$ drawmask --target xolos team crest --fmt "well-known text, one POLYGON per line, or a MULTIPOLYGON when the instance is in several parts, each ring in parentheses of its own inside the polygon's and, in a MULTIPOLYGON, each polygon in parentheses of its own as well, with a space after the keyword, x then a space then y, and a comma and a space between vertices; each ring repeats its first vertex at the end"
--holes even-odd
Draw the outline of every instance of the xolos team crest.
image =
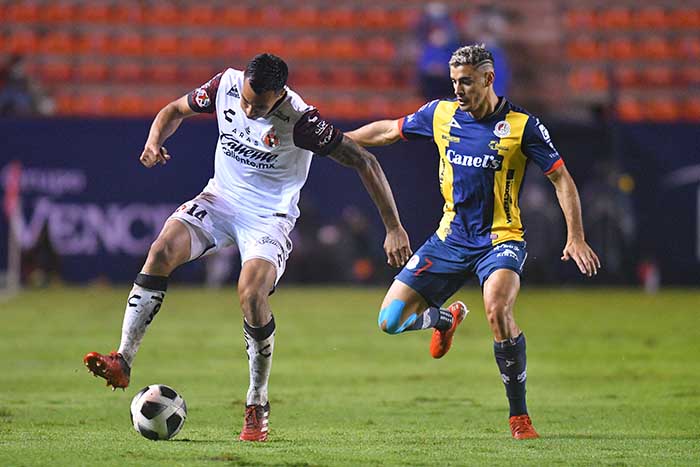
POLYGON ((277 136, 274 128, 271 128, 263 137, 263 143, 268 147, 272 149, 273 149, 279 146, 280 142, 278 137, 277 136))

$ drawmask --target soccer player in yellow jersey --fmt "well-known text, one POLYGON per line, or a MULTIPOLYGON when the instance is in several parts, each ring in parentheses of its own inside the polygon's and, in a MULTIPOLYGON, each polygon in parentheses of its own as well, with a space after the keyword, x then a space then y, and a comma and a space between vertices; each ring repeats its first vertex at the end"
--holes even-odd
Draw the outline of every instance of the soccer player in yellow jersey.
POLYGON ((455 330, 468 311, 464 303, 456 302, 445 309, 440 306, 460 288, 471 274, 476 274, 482 287, 485 312, 494 337, 494 352, 510 405, 510 429, 515 439, 538 438, 527 411, 525 395, 526 371, 526 347, 524 335, 514 320, 513 307, 520 288, 520 276, 527 255, 518 199, 527 165, 533 161, 552 182, 566 221, 568 233, 561 260, 574 260, 582 274, 593 277, 600 267, 599 258, 585 241, 579 196, 573 180, 551 140, 547 130, 539 119, 494 93, 493 84, 495 78, 493 56, 483 45, 468 45, 455 51, 448 65, 456 99, 433 100, 412 114, 398 120, 385 120, 373 122, 346 134, 362 146, 380 146, 394 143, 401 139, 432 138, 440 155, 439 183, 445 201, 443 217, 435 234, 424 243, 396 277, 385 297, 379 315, 379 328, 390 334, 433 328, 430 350, 433 358, 441 358, 449 350, 455 330))

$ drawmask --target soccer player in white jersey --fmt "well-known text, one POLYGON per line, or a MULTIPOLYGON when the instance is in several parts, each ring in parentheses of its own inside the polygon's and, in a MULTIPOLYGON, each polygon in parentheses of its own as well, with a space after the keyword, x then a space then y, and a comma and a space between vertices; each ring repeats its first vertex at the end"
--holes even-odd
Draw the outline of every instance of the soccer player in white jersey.
POLYGON ((244 338, 249 360, 250 385, 247 393, 245 417, 240 439, 246 441, 263 441, 267 439, 269 414, 268 383, 274 344, 275 322, 267 299, 282 275, 292 246, 289 235, 299 214, 297 206, 300 191, 307 177, 313 154, 330 157, 341 164, 356 170, 378 209, 386 229, 384 247, 390 266, 402 266, 412 254, 407 235, 401 224, 389 184, 375 157, 348 138, 286 86, 288 71, 284 60, 270 54, 259 54, 249 62, 244 72, 230 68, 218 74, 205 84, 166 106, 155 117, 140 160, 148 169, 171 159, 163 144, 176 130, 184 118, 200 113, 216 113, 219 132, 215 155, 214 175, 200 195, 182 205, 170 216, 154 243, 128 297, 119 350, 105 355, 91 351, 83 359, 90 372, 105 379, 114 388, 127 388, 133 360, 147 328, 160 309, 167 289, 168 276, 177 266, 236 243, 240 251, 242 267, 238 283, 239 300, 243 315, 244 338))

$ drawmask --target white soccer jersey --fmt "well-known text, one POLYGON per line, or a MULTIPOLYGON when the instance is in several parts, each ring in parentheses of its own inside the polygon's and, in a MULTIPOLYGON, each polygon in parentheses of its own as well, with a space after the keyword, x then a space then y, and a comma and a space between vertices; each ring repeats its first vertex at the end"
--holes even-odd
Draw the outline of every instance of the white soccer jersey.
POLYGON ((321 117, 316 109, 306 104, 297 93, 286 87, 287 94, 283 101, 269 115, 254 120, 247 118, 240 105, 240 92, 243 87, 244 75, 242 71, 229 68, 213 77, 209 82, 191 92, 188 96, 188 102, 191 109, 196 112, 216 113, 219 135, 215 153, 215 167, 214 174, 204 191, 223 197, 237 207, 261 216, 285 216, 294 221, 300 215, 297 205, 300 191, 307 178, 313 153, 326 155, 339 144, 343 137, 340 131, 321 117))

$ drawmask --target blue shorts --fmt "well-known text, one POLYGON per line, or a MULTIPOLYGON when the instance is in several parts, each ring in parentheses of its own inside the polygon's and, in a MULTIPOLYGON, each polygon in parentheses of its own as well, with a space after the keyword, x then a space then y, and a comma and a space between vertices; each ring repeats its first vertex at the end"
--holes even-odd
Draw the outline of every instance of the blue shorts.
POLYGON ((481 286, 492 273, 499 269, 508 269, 521 274, 527 256, 526 242, 508 241, 496 245, 479 248, 469 248, 443 242, 434 233, 419 249, 395 278, 415 290, 431 305, 440 306, 462 286, 473 275, 477 276, 481 286))

